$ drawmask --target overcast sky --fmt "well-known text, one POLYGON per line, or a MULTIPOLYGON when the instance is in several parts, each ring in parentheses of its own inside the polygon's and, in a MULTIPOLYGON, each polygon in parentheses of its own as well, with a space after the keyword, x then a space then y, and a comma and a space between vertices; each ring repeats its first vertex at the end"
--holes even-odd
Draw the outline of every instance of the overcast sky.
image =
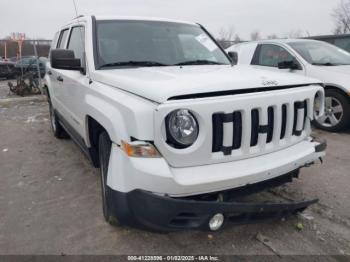
MULTIPOLYGON (((172 18, 192 21, 201 23, 212 33, 216 36, 222 27, 234 26, 236 32, 244 39, 248 39, 252 31, 259 30, 263 36, 275 33, 280 36, 284 36, 293 31, 301 30, 312 35, 329 34, 333 28, 333 22, 330 14, 340 0, 212 0, 76 0, 80 14, 93 14, 145 16, 172 18)), ((24 32, 30 37, 51 38, 58 27, 75 17, 75 12, 72 0, 0 0, 0 38, 7 36, 12 32, 24 32)))

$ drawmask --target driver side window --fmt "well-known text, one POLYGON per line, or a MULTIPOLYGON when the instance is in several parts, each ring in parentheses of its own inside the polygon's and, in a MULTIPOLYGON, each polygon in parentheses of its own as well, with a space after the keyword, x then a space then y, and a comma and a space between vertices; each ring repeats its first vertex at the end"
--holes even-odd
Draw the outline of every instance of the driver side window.
POLYGON ((294 58, 287 50, 279 46, 271 44, 262 44, 257 47, 252 63, 252 65, 256 65, 272 67, 278 67, 278 64, 282 62, 292 61, 294 58))

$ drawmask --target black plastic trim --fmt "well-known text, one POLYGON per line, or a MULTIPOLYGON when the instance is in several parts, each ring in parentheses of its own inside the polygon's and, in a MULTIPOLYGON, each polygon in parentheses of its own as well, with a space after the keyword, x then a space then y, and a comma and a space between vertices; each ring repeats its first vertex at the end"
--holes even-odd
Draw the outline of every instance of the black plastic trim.
POLYGON ((318 142, 320 143, 316 146, 315 147, 315 152, 317 153, 324 152, 327 148, 328 144, 327 146, 327 141, 324 139, 320 140, 320 138, 318 142))
POLYGON ((289 85, 274 87, 258 87, 246 89, 229 90, 201 93, 190 94, 184 95, 175 96, 168 98, 168 101, 175 100, 195 99, 199 98, 203 98, 219 96, 237 95, 242 94, 254 93, 258 93, 272 91, 288 89, 302 87, 318 84, 316 85, 320 85, 320 83, 309 83, 311 84, 295 85, 289 85))
POLYGON ((235 189, 208 194, 182 198, 176 198, 161 196, 142 190, 136 190, 126 193, 111 190, 111 196, 110 200, 111 212, 123 225, 125 225, 158 232, 168 232, 192 229, 209 230, 208 223, 211 217, 218 213, 224 213, 226 224, 243 224, 254 223, 264 219, 270 219, 284 217, 302 211, 310 205, 319 201, 316 199, 284 203, 257 203, 237 202, 237 197, 246 193, 258 192, 266 188, 270 188, 291 181, 293 177, 297 176, 297 172, 291 172, 291 173, 269 180, 235 189), (224 194, 223 202, 217 201, 217 194, 224 194))
POLYGON ((97 38, 97 25, 96 18, 93 14, 93 16, 91 16, 92 20, 92 34, 93 48, 94 64, 95 70, 97 70, 99 66, 99 60, 98 62, 99 55, 97 45, 98 47, 97 38))
POLYGON ((306 100, 304 101, 298 101, 294 103, 294 113, 293 130, 293 135, 298 136, 302 135, 302 133, 305 127, 307 112, 307 104, 306 100), (298 110, 302 110, 300 109, 304 109, 304 113, 303 117, 304 117, 303 121, 303 125, 302 130, 296 130, 298 114, 298 110))
POLYGON ((227 114, 221 113, 217 113, 213 114, 212 119, 213 136, 212 143, 212 152, 222 152, 226 155, 231 155, 232 151, 241 147, 242 133, 242 119, 241 112, 237 111, 227 114), (223 123, 230 123, 233 123, 232 146, 223 146, 223 123))
POLYGON ((259 128, 260 127, 259 124, 260 120, 259 115, 259 110, 257 109, 253 109, 251 112, 251 142, 250 144, 252 147, 257 145, 258 144, 259 128))
POLYGON ((228 54, 225 50, 211 34, 207 31, 205 27, 198 23, 197 24, 210 38, 218 47, 223 53, 229 61, 232 67, 233 66, 234 66, 233 62, 229 55, 228 54))
POLYGON ((286 134, 287 118, 287 107, 284 103, 282 106, 282 115, 281 132, 280 139, 283 139, 284 138, 286 134))
POLYGON ((269 130, 269 126, 267 125, 260 125, 258 129, 258 133, 263 134, 267 134, 269 130))
POLYGON ((58 120, 61 125, 69 135, 72 139, 78 146, 84 154, 90 161, 94 166, 94 161, 92 156, 94 152, 93 152, 92 148, 88 148, 84 140, 80 135, 68 122, 57 110, 55 110, 58 120))

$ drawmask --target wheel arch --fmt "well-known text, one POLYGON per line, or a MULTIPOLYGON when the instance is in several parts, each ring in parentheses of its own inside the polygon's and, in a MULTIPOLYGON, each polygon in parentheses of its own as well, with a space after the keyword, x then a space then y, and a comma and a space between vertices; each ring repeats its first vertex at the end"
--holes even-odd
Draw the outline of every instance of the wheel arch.
POLYGON ((93 117, 87 114, 86 119, 86 129, 87 127, 86 135, 87 133, 86 138, 88 146, 90 157, 94 167, 98 168, 100 166, 99 159, 99 137, 102 132, 106 132, 107 133, 109 137, 111 137, 107 129, 93 117))
POLYGON ((345 96, 348 100, 350 103, 350 92, 348 92, 343 88, 339 86, 332 84, 325 84, 325 88, 324 86, 325 91, 328 90, 333 90, 337 91, 345 96))
POLYGON ((92 108, 90 107, 85 117, 85 134, 86 144, 88 148, 92 162, 95 167, 99 167, 99 160, 98 156, 99 150, 98 142, 99 136, 102 132, 106 132, 113 143, 120 145, 120 140, 127 137, 126 131, 123 120, 118 112, 115 108, 111 107, 106 107, 106 103, 103 107, 97 107, 100 109, 92 108))

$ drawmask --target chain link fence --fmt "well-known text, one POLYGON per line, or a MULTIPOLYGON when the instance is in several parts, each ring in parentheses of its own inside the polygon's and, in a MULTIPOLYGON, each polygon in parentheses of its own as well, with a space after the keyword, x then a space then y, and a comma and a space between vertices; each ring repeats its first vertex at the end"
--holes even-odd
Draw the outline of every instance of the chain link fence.
POLYGON ((32 40, 14 41, 10 39, 0 40, 0 79, 8 79, 8 87, 11 94, 22 96, 27 95, 44 93, 44 87, 43 78, 46 72, 46 63, 50 48, 51 40, 32 40))
POLYGON ((23 56, 34 56, 35 54, 35 47, 36 45, 37 52, 39 57, 48 57, 49 52, 51 43, 51 40, 24 40, 22 44, 22 50, 20 50, 18 43, 9 39, 0 39, 0 57, 9 59, 14 57, 19 58, 21 52, 22 57, 23 56))

